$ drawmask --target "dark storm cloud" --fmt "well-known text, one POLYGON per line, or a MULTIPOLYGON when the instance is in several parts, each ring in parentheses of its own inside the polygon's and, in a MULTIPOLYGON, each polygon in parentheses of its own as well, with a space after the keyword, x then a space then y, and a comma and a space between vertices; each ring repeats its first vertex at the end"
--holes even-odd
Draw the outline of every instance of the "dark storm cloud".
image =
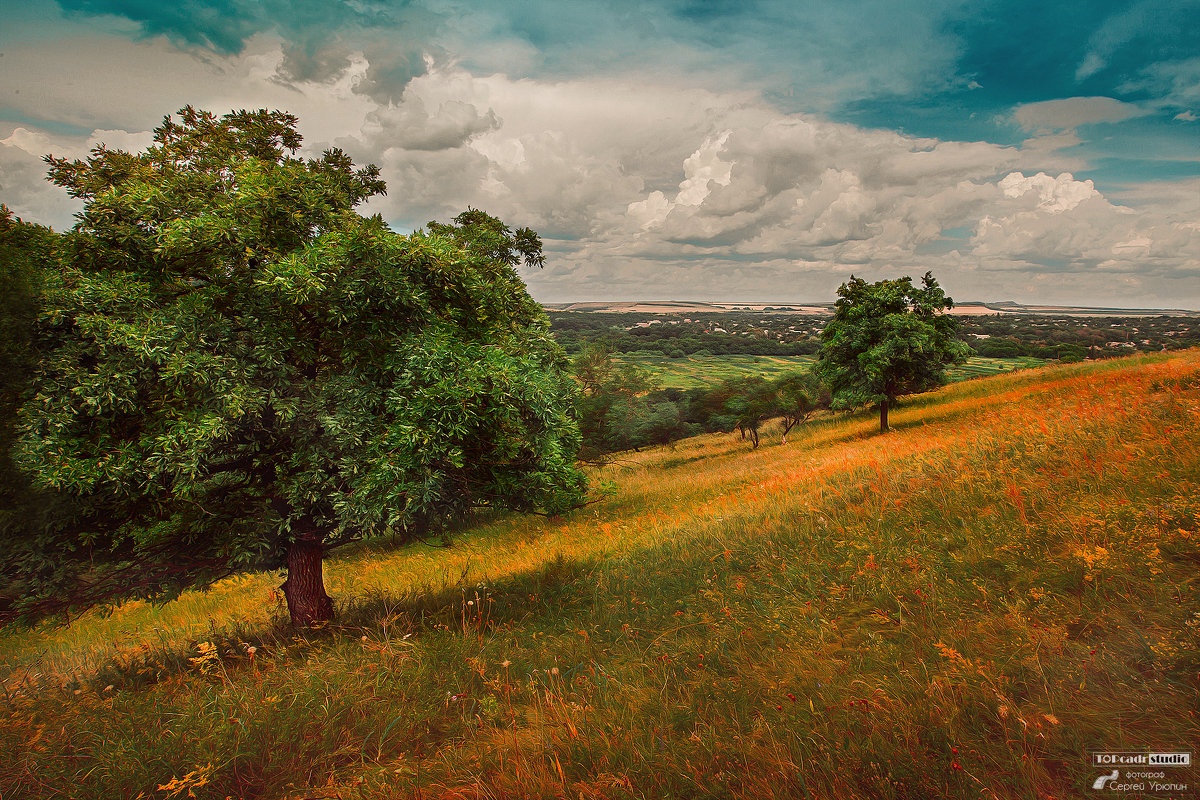
POLYGON ((419 5, 402 2, 379 3, 355 0, 187 0, 166 3, 153 0, 59 0, 64 12, 75 15, 108 15, 125 18, 138 24, 144 37, 163 36, 178 46, 204 49, 219 55, 240 54, 254 35, 273 34, 283 38, 285 59, 280 68, 280 79, 287 81, 328 81, 343 72, 353 52, 366 52, 373 68, 361 90, 387 98, 397 95, 411 78, 424 72, 424 55, 444 17, 419 5))

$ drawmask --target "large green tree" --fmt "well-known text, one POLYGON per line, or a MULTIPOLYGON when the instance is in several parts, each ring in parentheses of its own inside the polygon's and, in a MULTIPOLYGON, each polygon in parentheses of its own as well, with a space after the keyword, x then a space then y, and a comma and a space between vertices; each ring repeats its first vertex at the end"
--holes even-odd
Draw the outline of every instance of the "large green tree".
POLYGON ((452 223, 403 237, 353 209, 385 188, 375 167, 358 168, 338 149, 311 160, 294 156, 301 141, 292 115, 262 110, 217 116, 187 107, 156 130, 153 147, 137 155, 100 147, 82 161, 48 158, 50 180, 85 202, 76 227, 61 238, 55 268, 48 270, 34 341, 39 361, 31 399, 21 407, 17 459, 39 489, 56 498, 58 513, 36 524, 8 518, 3 572, 25 614, 84 607, 131 597, 164 598, 242 570, 287 568, 284 591, 293 624, 308 625, 333 618, 321 575, 322 554, 347 541, 382 533, 412 538, 479 507, 560 512, 581 502, 586 482, 573 463, 580 442, 572 405, 576 391, 563 354, 514 268, 519 263, 541 264, 540 242, 531 230, 515 232, 474 208, 452 223))
POLYGON ((946 296, 931 273, 926 273, 919 288, 907 277, 870 284, 854 276, 839 288, 834 318, 824 329, 815 373, 830 387, 833 407, 846 409, 875 404, 879 408, 881 433, 888 431, 888 411, 900 396, 930 390, 946 383, 945 366, 964 361, 971 349, 956 337, 958 320, 944 312, 954 307, 952 299, 946 296))

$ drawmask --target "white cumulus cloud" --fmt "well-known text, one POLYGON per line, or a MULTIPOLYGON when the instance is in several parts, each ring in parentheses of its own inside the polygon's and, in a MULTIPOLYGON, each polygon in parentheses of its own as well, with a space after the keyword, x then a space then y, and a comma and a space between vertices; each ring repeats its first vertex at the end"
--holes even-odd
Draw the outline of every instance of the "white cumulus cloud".
MULTIPOLYGON (((218 112, 243 107, 281 108, 297 113, 309 156, 330 144, 345 148, 359 163, 378 163, 390 190, 364 207, 405 230, 476 207, 542 234, 548 267, 525 275, 536 297, 546 301, 604 297, 828 299, 851 271, 871 279, 932 270, 957 299, 1034 299, 1073 302, 1126 295, 1131 303, 1200 305, 1200 290, 1183 278, 1200 273, 1200 215, 1194 186, 1128 187, 1120 197, 1109 197, 1090 180, 1076 178, 1087 165, 1058 153, 1080 125, 1132 118, 1141 109, 1109 98, 1071 98, 1019 107, 1015 117, 1037 136, 1021 147, 920 138, 833 122, 819 115, 783 112, 752 91, 704 89, 678 78, 604 76, 546 80, 474 73, 462 65, 430 58, 423 73, 386 98, 363 90, 373 71, 369 55, 353 54, 338 72, 309 80, 283 79, 284 55, 279 43, 260 36, 242 54, 203 62, 150 42, 123 111, 60 83, 50 88, 43 109, 30 104, 22 113, 52 117, 70 105, 78 134, 51 134, 30 123, 0 139, 0 198, 24 217, 64 227, 78 205, 43 180, 42 154, 81 155, 98 142, 133 150, 146 146, 149 126, 186 102, 218 112), (200 96, 176 97, 171 87, 199 68, 205 75, 200 96), (1128 295, 1130 277, 1137 277, 1139 296, 1128 295)), ((26 78, 33 62, 27 53, 4 59, 26 78)))

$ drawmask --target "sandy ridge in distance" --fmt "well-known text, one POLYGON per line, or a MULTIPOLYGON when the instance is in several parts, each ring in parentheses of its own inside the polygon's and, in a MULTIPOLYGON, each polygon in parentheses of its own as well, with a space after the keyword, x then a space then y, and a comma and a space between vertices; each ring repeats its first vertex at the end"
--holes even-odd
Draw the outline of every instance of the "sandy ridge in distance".
MULTIPOLYGON (((665 314, 700 313, 717 313, 744 311, 778 314, 811 315, 832 315, 834 303, 791 303, 776 301, 770 303, 677 301, 587 301, 583 302, 542 304, 545 309, 556 311, 665 314)), ((950 314, 966 316, 978 316, 1010 314, 1068 317, 1138 317, 1161 316, 1200 316, 1200 312, 1180 309, 1110 308, 1034 305, 1024 305, 1012 302, 985 303, 973 301, 955 305, 950 314)))

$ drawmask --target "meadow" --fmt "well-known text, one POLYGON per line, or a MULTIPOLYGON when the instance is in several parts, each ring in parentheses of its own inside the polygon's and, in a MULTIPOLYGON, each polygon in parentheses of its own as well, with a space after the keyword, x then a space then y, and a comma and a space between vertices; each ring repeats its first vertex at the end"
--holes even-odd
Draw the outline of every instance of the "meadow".
MULTIPOLYGON (((714 386, 724 380, 756 376, 773 379, 792 372, 806 372, 816 363, 816 356, 784 356, 728 354, 707 356, 694 355, 677 358, 654 354, 628 353, 615 357, 615 361, 634 364, 642 369, 663 388, 689 389, 714 386)), ((948 377, 951 382, 997 374, 1046 364, 1046 360, 1030 357, 998 358, 970 357, 966 363, 947 369, 948 377)))
POLYGON ((1085 797, 1100 770, 1089 764, 1091 751, 1149 749, 1200 752, 1200 350, 1019 371, 956 384, 906 400, 891 415, 892 433, 879 436, 874 414, 824 415, 793 431, 786 446, 770 425, 757 451, 733 435, 704 436, 620 457, 594 474, 597 501, 565 517, 483 516, 458 533, 451 546, 364 544, 327 561, 327 586, 339 604, 339 623, 317 632, 294 633, 281 618, 278 574, 241 576, 159 607, 136 602, 60 624, 0 631, 0 664, 6 703, 0 727, 0 797, 435 798, 1085 797))

